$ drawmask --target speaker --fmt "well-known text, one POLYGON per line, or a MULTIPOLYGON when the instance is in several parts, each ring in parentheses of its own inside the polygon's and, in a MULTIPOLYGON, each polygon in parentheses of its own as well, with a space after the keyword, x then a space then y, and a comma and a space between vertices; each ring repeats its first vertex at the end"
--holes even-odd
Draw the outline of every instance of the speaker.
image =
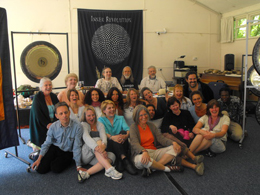
POLYGON ((225 70, 232 71, 230 70, 234 70, 234 54, 226 54, 225 57, 225 70))
POLYGON ((183 61, 174 61, 175 68, 179 69, 180 68, 184 68, 185 64, 185 62, 183 61))

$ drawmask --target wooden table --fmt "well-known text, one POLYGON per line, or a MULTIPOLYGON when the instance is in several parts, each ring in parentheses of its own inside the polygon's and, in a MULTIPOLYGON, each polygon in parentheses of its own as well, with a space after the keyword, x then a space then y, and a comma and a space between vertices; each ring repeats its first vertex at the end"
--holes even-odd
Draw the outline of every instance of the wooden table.
POLYGON ((218 82, 216 81, 221 80, 223 81, 228 85, 231 90, 234 90, 239 91, 239 87, 241 83, 241 77, 233 76, 216 75, 214 74, 201 74, 201 76, 200 81, 207 84, 210 82, 218 82))

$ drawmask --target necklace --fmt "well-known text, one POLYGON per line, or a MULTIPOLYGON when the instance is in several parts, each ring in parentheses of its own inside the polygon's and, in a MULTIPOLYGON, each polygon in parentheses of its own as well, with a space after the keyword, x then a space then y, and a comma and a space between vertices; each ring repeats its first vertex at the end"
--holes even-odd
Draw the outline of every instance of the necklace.
POLYGON ((71 104, 70 106, 74 114, 78 114, 78 110, 79 108, 77 104, 75 105, 71 104))
POLYGON ((147 127, 146 123, 144 127, 140 125, 140 127, 144 130, 146 130, 146 125, 147 127))
POLYGON ((91 127, 91 131, 97 131, 95 125, 94 125, 92 126, 91 127))
POLYGON ((133 103, 132 101, 130 106, 134 108, 136 107, 136 102, 133 103))

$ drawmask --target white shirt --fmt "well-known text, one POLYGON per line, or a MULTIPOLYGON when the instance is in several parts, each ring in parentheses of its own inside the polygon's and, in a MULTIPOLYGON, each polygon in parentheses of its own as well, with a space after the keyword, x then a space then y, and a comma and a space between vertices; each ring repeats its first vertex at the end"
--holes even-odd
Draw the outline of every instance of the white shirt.
POLYGON ((77 120, 75 121, 80 122, 81 116, 83 112, 85 107, 83 106, 82 106, 78 108, 78 113, 76 114, 75 115, 73 111, 69 106, 70 114, 70 119, 77 120))
POLYGON ((129 106, 129 107, 124 109, 124 115, 126 122, 127 123, 129 127, 134 123, 133 116, 133 112, 134 108, 129 106))
MULTIPOLYGON (((222 125, 228 125, 229 127, 230 123, 230 120, 228 116, 224 115, 220 118, 220 119, 219 123, 215 126, 211 132, 214 133, 216 133, 221 132, 222 128, 222 125)), ((198 120, 203 124, 203 128, 202 129, 207 131, 209 130, 208 117, 209 116, 205 115, 203 116, 198 120)), ((224 136, 219 139, 222 139, 220 140, 227 141, 227 134, 224 135, 224 136)))
POLYGON ((154 92, 154 93, 159 91, 159 89, 164 89, 166 88, 166 84, 164 80, 161 78, 156 76, 156 78, 154 79, 150 79, 149 76, 144 78, 143 78, 140 84, 139 90, 140 88, 140 91, 143 87, 147 87, 154 92))
POLYGON ((96 113, 97 119, 102 116, 102 112, 100 107, 96 106, 98 107, 94 107, 94 109, 96 113))
POLYGON ((116 77, 110 77, 112 78, 108 81, 107 81, 103 78, 97 80, 95 87, 95 88, 99 88, 103 93, 109 93, 107 92, 111 89, 109 88, 116 87, 121 91, 122 91, 122 88, 116 77))

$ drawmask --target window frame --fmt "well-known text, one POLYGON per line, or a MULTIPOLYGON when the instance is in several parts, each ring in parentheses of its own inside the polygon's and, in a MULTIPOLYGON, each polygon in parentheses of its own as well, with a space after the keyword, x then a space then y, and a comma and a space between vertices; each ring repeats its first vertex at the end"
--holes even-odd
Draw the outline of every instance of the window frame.
MULTIPOLYGON (((253 20, 253 16, 254 17, 258 15, 260 16, 260 9, 259 11, 251 12, 247 14, 244 14, 237 16, 234 17, 234 40, 241 40, 246 39, 246 25, 247 27, 246 23, 242 25, 238 25, 238 22, 242 19, 249 20, 253 20), (238 38, 238 30, 242 28, 245 28, 245 36, 243 37, 238 38)), ((260 21, 257 22, 253 23, 254 22, 250 23, 249 24, 249 34, 248 38, 256 38, 260 37, 260 34, 256 36, 251 36, 252 26, 259 25, 260 25, 260 21)))

